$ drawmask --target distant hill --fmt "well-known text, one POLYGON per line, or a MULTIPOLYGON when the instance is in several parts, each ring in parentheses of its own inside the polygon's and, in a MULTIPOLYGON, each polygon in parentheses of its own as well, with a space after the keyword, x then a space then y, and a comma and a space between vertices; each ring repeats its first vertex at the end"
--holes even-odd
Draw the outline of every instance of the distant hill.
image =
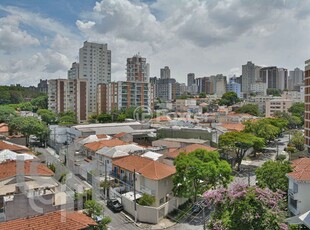
POLYGON ((9 104, 18 104, 24 102, 30 102, 31 100, 40 96, 45 96, 46 94, 36 91, 36 89, 34 88, 25 87, 17 85, 18 86, 0 86, 0 105, 9 104))

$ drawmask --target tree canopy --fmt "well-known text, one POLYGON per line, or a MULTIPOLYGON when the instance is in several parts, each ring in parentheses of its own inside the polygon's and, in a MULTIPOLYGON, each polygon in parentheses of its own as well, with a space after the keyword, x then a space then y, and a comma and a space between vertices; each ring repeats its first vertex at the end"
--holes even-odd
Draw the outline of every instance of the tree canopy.
POLYGON ((259 110, 258 105, 254 104, 247 104, 245 105, 244 105, 236 110, 235 112, 238 113, 245 113, 250 114, 254 116, 259 116, 260 114, 259 110))
POLYGON ((42 121, 43 121, 47 124, 53 124, 57 123, 57 115, 53 112, 47 109, 39 109, 37 112, 37 114, 41 116, 42 121))
POLYGON ((198 149, 188 154, 182 153, 175 159, 174 163, 176 167, 176 172, 173 178, 173 185, 174 183, 173 191, 176 196, 180 197, 193 198, 196 200, 197 195, 202 194, 206 190, 210 188, 214 188, 219 185, 227 186, 232 179, 231 173, 232 171, 230 165, 225 161, 220 159, 218 152, 214 151, 207 151, 202 149, 198 149))
POLYGON ((234 158, 237 165, 237 169, 239 172, 241 164, 241 163, 247 151, 251 148, 255 151, 261 149, 265 146, 265 142, 263 138, 261 138, 249 133, 239 132, 228 132, 219 136, 219 145, 221 149, 221 151, 225 154, 227 154, 234 158))
POLYGON ((0 122, 7 122, 12 118, 16 116, 16 112, 15 109, 7 105, 0 105, 0 122))
POLYGON ((297 150, 302 151, 304 150, 304 135, 302 131, 301 131, 298 130, 294 132, 292 137, 291 139, 291 143, 297 150))
POLYGON ((34 135, 39 138, 44 140, 47 136, 49 130, 45 124, 35 117, 15 117, 9 121, 9 128, 10 132, 14 132, 23 134, 26 138, 26 143, 28 146, 30 135, 34 135))
POLYGON ((241 100, 237 97, 239 96, 234 92, 226 92, 226 94, 225 92, 219 102, 219 105, 225 105, 230 106, 239 102, 241 100))
POLYGON ((93 218, 97 217, 95 216, 99 216, 101 215, 103 210, 103 206, 94 200, 87 200, 85 203, 85 211, 87 215, 93 218))
POLYGON ((249 229, 254 230, 263 230, 267 229, 278 230, 283 230, 288 229, 288 225, 284 224, 286 212, 283 210, 284 204, 283 194, 277 192, 273 192, 268 189, 263 189, 255 186, 251 187, 244 185, 236 184, 227 189, 221 188, 214 190, 207 191, 204 195, 206 204, 214 205, 214 211, 208 225, 209 229, 228 230, 245 230, 249 229))
POLYGON ((76 114, 72 111, 68 111, 58 114, 58 117, 59 125, 68 125, 77 124, 76 114))
POLYGON ((255 172, 257 180, 257 185, 262 188, 266 187, 275 192, 278 190, 282 190, 283 192, 287 192, 288 188, 288 179, 285 175, 293 170, 292 169, 290 162, 286 161, 274 161, 270 160, 266 162, 259 168, 255 170, 255 172))
POLYGON ((280 89, 274 88, 268 88, 267 91, 267 95, 277 96, 281 96, 281 92, 282 93, 280 89))
POLYGON ((287 110, 291 113, 293 114, 291 115, 297 116, 301 118, 302 121, 304 117, 304 103, 300 102, 295 102, 297 103, 293 103, 293 105, 287 110))

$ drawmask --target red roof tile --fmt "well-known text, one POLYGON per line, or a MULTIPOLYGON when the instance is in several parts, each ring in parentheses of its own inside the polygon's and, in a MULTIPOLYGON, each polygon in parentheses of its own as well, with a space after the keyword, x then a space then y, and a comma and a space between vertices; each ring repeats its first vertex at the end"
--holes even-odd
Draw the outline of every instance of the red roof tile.
POLYGON ((104 147, 113 147, 121 145, 126 145, 129 143, 120 140, 118 139, 113 139, 109 140, 104 140, 88 143, 84 145, 87 148, 93 151, 96 151, 104 147))
POLYGON ((291 177, 296 180, 299 181, 306 181, 310 180, 310 158, 301 158, 292 161, 293 172, 288 173, 287 176, 291 177))
POLYGON ((29 161, 19 161, 18 163, 15 161, 7 161, 0 164, 0 180, 4 180, 4 179, 16 176, 17 174, 28 175, 52 176, 54 175, 53 171, 50 170, 46 165, 36 162, 38 161, 33 161, 27 160, 29 161))
POLYGON ((137 173, 141 173, 143 176, 152 180, 159 180, 167 177, 174 174, 176 171, 174 166, 170 166, 150 159, 138 156, 132 155, 115 160, 113 160, 113 165, 118 166, 122 168, 131 172, 134 172, 134 169, 137 173))
POLYGON ((42 230, 40 229, 49 230, 59 229, 74 230, 78 230, 88 228, 88 227, 97 225, 97 223, 91 218, 80 212, 74 212, 59 211, 55 212, 52 212, 32 217, 28 218, 22 218, 5 222, 0 223, 0 229, 11 230, 42 230))
POLYGON ((19 145, 9 142, 1 140, 0 143, 0 150, 8 149, 9 150, 17 152, 20 151, 29 151, 29 149, 27 147, 19 145))
POLYGON ((122 133, 115 134, 113 137, 113 139, 122 137, 128 133, 124 132, 120 132, 122 133))
POLYGON ((105 134, 98 134, 96 135, 98 139, 108 138, 109 137, 105 134))
POLYGON ((219 125, 225 128, 230 131, 242 131, 245 127, 246 126, 240 123, 235 123, 237 124, 233 123, 222 123, 224 124, 219 125))
POLYGON ((214 151, 217 149, 212 147, 200 144, 192 144, 185 147, 176 149, 175 150, 171 152, 169 150, 169 154, 168 152, 167 157, 173 158, 173 159, 177 157, 181 152, 187 153, 187 154, 198 149, 203 149, 209 151, 214 151))

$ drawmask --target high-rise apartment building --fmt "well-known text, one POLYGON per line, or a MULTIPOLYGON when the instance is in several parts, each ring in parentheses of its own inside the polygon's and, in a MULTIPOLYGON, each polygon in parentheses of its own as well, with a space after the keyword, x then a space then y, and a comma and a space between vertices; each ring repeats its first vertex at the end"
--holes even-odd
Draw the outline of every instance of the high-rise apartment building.
POLYGON ((128 108, 141 106, 146 107, 153 109, 154 105, 154 101, 153 88, 151 83, 143 82, 139 82, 119 81, 117 82, 112 82, 108 84, 99 84, 97 92, 97 109, 98 114, 103 113, 109 113, 114 110, 128 109, 128 108))
POLYGON ((262 82, 266 83, 267 89, 270 88, 277 88, 279 83, 279 79, 278 81, 279 76, 279 72, 277 67, 275 66, 270 66, 272 67, 267 67, 261 68, 260 73, 260 78, 262 82))
POLYGON ((169 79, 170 77, 170 68, 167 66, 163 67, 165 68, 160 69, 160 78, 163 79, 169 79))
POLYGON ((83 79, 88 81, 87 89, 88 95, 88 102, 87 100, 88 108, 88 112, 96 114, 97 106, 96 96, 97 94, 97 85, 101 83, 109 83, 111 80, 111 52, 108 48, 107 44, 103 44, 93 43, 85 41, 83 47, 79 51, 79 79, 83 79))
POLYGON ((38 91, 43 93, 47 93, 48 91, 48 84, 47 80, 44 80, 40 79, 40 81, 37 86, 38 91))
POLYGON ((194 83, 195 85, 195 74, 193 73, 188 73, 187 76, 187 86, 189 87, 193 85, 194 83))
POLYGON ((150 67, 148 63, 146 63, 146 58, 141 57, 140 54, 136 54, 138 55, 135 55, 131 58, 127 58, 127 69, 126 67, 127 75, 127 81, 136 82, 149 82, 149 75, 150 67))
POLYGON ((281 90, 288 89, 288 74, 287 69, 283 68, 278 68, 278 77, 277 81, 276 88, 281 89, 281 90))
POLYGON ((235 78, 234 77, 229 79, 229 83, 227 85, 227 90, 225 91, 230 92, 235 92, 239 98, 242 98, 241 89, 241 85, 235 82, 235 78))
POLYGON ((304 81, 304 71, 298 68, 293 69, 295 70, 289 71, 288 84, 288 89, 291 90, 297 90, 303 85, 304 81))
POLYGON ((304 125, 304 127, 305 133, 304 131, 305 140, 305 144, 308 150, 309 153, 310 151, 310 59, 306 61, 305 62, 305 68, 304 77, 305 77, 304 81, 305 87, 304 85, 305 104, 304 125))
POLYGON ((227 83, 227 77, 221 74, 218 74, 214 76, 211 76, 211 80, 213 84, 213 91, 217 96, 218 97, 222 97, 223 94, 226 93, 227 83))
POLYGON ((56 113, 66 112, 67 111, 71 111, 75 112, 78 122, 82 122, 87 120, 88 116, 88 111, 87 113, 88 107, 87 100, 88 95, 87 91, 88 89, 87 84, 88 84, 87 80, 79 79, 54 79, 48 81, 48 109, 56 113))
POLYGON ((254 83, 255 83, 256 79, 256 71, 255 64, 254 64, 250 61, 248 61, 247 64, 243 65, 242 66, 242 83, 241 90, 243 93, 247 93, 250 92, 250 85, 254 83))
POLYGON ((73 62, 71 67, 68 71, 67 75, 68 77, 68 79, 78 79, 79 77, 79 63, 75 62, 73 62))

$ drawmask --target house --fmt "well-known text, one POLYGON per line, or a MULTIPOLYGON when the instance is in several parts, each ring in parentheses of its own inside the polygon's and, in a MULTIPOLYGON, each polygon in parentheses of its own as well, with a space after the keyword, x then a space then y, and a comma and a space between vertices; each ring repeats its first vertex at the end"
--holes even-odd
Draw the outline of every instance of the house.
POLYGON ((129 143, 132 142, 133 142, 133 135, 131 133, 121 132, 122 133, 115 134, 113 137, 113 139, 118 139, 129 143))
POLYGON ((232 132, 236 131, 240 132, 240 131, 244 130, 245 126, 244 124, 240 123, 223 123, 220 125, 218 125, 224 128, 224 130, 225 128, 227 132, 232 132))
POLYGON ((40 214, 60 210, 71 203, 73 208, 73 193, 68 189, 64 191, 59 184, 53 177, 54 173, 46 166, 36 161, 26 160, 28 161, 8 161, 0 163, 0 220, 11 220, 40 214), (32 208, 35 203, 36 208, 32 208))
MULTIPOLYGON (((134 216, 141 222, 153 223, 156 224, 165 216, 170 212, 186 201, 186 199, 174 197, 172 192, 173 184, 172 177, 176 172, 175 167, 164 164, 145 157, 132 155, 118 159, 112 161, 113 169, 113 175, 119 183, 126 186, 126 190, 121 195, 117 193, 117 197, 121 196, 122 203, 125 211, 134 216), (149 206, 139 205, 136 201, 141 197, 144 192, 155 197, 155 203, 149 206), (134 193, 134 188, 137 194, 134 197, 134 193), (136 213, 134 207, 136 205, 136 213)), ((112 188, 110 192, 114 193, 115 188, 112 188)))
POLYGON ((13 151, 17 153, 23 153, 31 151, 26 147, 21 145, 18 145, 7 141, 1 140, 0 140, 0 151, 3 150, 7 150, 5 149, 13 151))
POLYGON ((80 212, 58 211, 47 213, 31 217, 23 218, 18 219, 0 223, 0 229, 13 230, 47 229, 59 229, 74 230, 78 230, 93 229, 94 226, 97 226, 97 223, 91 218, 80 212))
POLYGON ((173 185, 172 180, 172 176, 176 171, 174 166, 169 166, 165 164, 158 162, 148 158, 139 156, 132 155, 118 159, 112 161, 113 169, 113 176, 131 184, 133 184, 133 173, 136 172, 137 173, 136 190, 142 193, 147 193, 155 197, 156 200, 154 206, 158 206, 168 201, 167 195, 172 195, 172 189, 173 185))
POLYGON ((304 213, 310 210, 310 198, 309 194, 310 188, 310 158, 300 158, 292 161, 293 172, 288 173, 287 176, 289 180, 288 199, 288 208, 292 215, 299 215, 304 213))
POLYGON ((110 140, 104 140, 92 142, 84 144, 84 145, 81 150, 87 157, 93 157, 95 156, 95 152, 104 147, 113 147, 121 145, 125 145, 129 144, 125 142, 118 139, 112 139, 110 140))
POLYGON ((168 153, 163 161, 164 163, 169 165, 173 165, 173 162, 176 157, 182 152, 187 154, 194 151, 198 149, 201 149, 209 151, 214 151, 217 149, 212 147, 200 144, 192 144, 181 148, 173 149, 168 153))
POLYGON ((109 175, 112 171, 112 160, 127 156, 131 154, 139 152, 143 152, 145 149, 144 147, 136 145, 137 144, 128 144, 126 145, 115 146, 111 148, 109 147, 104 147, 97 151, 96 154, 97 158, 99 162, 98 167, 100 175, 105 175, 105 169, 109 175), (104 165, 106 164, 107 166, 104 165))

